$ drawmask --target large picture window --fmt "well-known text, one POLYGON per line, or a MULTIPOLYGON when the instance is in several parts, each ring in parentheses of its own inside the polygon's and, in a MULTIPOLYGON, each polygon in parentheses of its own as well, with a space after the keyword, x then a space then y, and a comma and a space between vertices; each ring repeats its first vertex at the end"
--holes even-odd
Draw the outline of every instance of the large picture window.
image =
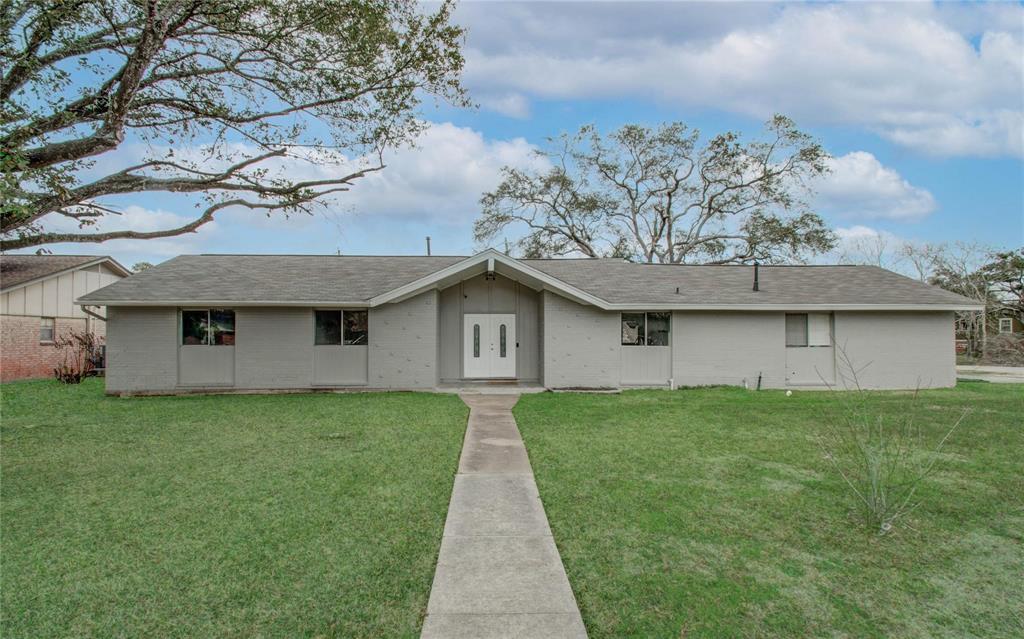
POLYGON ((235 342, 235 311, 227 309, 190 309, 181 311, 182 345, 214 345, 233 346, 235 342))
POLYGON ((314 345, 366 345, 368 341, 368 312, 364 310, 316 310, 315 315, 314 345))
POLYGON ((621 344, 625 346, 670 346, 671 312, 648 312, 646 313, 621 313, 621 344))

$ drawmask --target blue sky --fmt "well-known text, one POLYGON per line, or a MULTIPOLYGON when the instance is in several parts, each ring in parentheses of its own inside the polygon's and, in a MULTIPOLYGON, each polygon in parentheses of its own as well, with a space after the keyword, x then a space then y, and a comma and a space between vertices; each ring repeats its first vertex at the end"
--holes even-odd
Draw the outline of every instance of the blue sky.
MULTIPOLYGON (((177 254, 198 252, 396 254, 423 253, 424 236, 431 235, 435 254, 467 254, 476 250, 470 233, 480 194, 496 185, 501 165, 531 166, 531 151, 547 137, 591 123, 604 130, 635 122, 652 124, 679 119, 709 134, 732 129, 753 137, 773 111, 791 116, 801 128, 817 136, 835 158, 832 176, 819 187, 815 205, 846 243, 877 236, 920 242, 973 241, 1004 247, 1024 245, 1024 10, 1020 4, 957 4, 581 3, 521 3, 471 2, 460 5, 455 19, 469 28, 465 81, 476 110, 428 105, 423 116, 433 124, 414 150, 393 151, 384 172, 362 182, 311 217, 268 218, 246 211, 227 211, 198 233, 174 239, 51 246, 54 252, 112 254, 127 265, 142 260, 158 262, 177 254)), ((157 228, 186 220, 193 212, 190 201, 159 193, 116 202, 125 214, 109 222, 105 228, 157 228)), ((100 164, 113 165, 131 153, 123 149, 100 164)))

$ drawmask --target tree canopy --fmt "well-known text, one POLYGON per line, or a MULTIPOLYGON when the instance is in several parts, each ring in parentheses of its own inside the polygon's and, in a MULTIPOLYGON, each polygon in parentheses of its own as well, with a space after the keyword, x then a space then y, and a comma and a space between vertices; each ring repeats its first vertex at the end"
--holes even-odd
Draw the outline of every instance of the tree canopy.
POLYGON ((777 115, 767 122, 763 138, 746 142, 735 132, 722 133, 702 142, 699 132, 678 121, 655 127, 627 125, 604 136, 593 126, 582 127, 576 134, 549 139, 549 147, 537 152, 548 168, 532 172, 504 166, 502 183, 481 199, 482 212, 473 230, 477 242, 489 242, 502 235, 513 235, 517 249, 527 257, 543 257, 576 254, 593 257, 614 256, 646 262, 685 263, 779 263, 801 260, 834 247, 835 238, 822 219, 808 208, 807 197, 812 191, 813 180, 827 173, 828 155, 821 146, 786 117, 777 115))
POLYGON ((13 249, 54 243, 171 236, 195 230, 231 205, 267 213, 304 211, 327 194, 345 190, 367 172, 382 169, 382 149, 409 142, 424 125, 417 112, 424 95, 465 105, 461 82, 463 29, 450 23, 452 4, 447 0, 428 12, 414 0, 8 0, 0 10, 0 170, 0 249, 13 249), (106 216, 119 213, 119 197, 153 190, 191 195, 198 212, 190 222, 175 228, 97 232, 96 224, 106 216), (342 157, 354 160, 345 170, 298 180, 272 168, 289 158, 317 164, 342 157), (72 221, 72 231, 52 232, 42 218, 72 221))

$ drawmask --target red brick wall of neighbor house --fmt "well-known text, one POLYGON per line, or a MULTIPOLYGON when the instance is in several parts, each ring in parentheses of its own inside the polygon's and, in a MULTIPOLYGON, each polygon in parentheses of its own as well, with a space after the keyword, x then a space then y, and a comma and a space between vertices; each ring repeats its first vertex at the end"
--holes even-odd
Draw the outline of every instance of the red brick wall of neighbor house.
MULTIPOLYGON (((46 378, 53 376, 53 371, 63 360, 63 354, 51 344, 40 344, 40 317, 3 315, 0 319, 0 381, 4 382, 21 379, 46 378)), ((57 334, 65 334, 71 330, 84 330, 87 326, 87 320, 82 318, 58 318, 54 321, 57 334)), ((98 338, 105 338, 105 323, 98 320, 89 320, 88 325, 98 338)))

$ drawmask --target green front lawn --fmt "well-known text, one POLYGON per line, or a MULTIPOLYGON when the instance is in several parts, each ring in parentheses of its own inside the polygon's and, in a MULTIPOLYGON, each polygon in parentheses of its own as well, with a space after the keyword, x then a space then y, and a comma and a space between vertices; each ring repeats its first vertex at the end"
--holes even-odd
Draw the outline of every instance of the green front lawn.
POLYGON ((424 614, 468 412, 457 397, 427 394, 321 394, 258 396, 203 396, 123 399, 103 397, 101 381, 91 380, 78 387, 48 381, 2 385, 0 452, 2 637, 144 636, 161 637, 255 636, 416 637, 424 614))
MULTIPOLYGON (((852 513, 846 489, 823 455, 814 434, 835 400, 826 393, 749 392, 737 389, 624 392, 620 395, 525 395, 515 409, 553 532, 591 637, 983 637, 1022 637, 1024 628, 1024 387, 964 382, 955 389, 924 392, 920 404, 932 441, 951 425, 964 405, 975 409, 944 448, 941 465, 919 492, 922 504, 884 538, 866 530, 852 513)), ((880 410, 899 410, 907 394, 875 393, 872 400, 880 410)))

